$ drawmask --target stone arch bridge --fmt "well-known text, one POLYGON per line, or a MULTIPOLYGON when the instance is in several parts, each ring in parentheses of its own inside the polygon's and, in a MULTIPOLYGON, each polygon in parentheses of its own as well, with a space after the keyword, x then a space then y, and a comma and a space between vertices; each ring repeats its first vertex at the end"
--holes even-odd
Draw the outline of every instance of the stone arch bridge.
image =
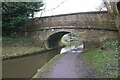
POLYGON ((78 13, 66 14, 51 16, 36 18, 30 24, 26 24, 25 26, 25 30, 24 31, 26 35, 31 35, 40 45, 41 46, 49 48, 54 48, 59 46, 59 41, 61 40, 62 36, 70 32, 73 32, 78 34, 79 35, 79 39, 83 41, 86 46, 91 46, 91 44, 101 43, 101 42, 106 40, 107 39, 117 38, 118 36, 118 32, 116 27, 115 24, 113 16, 112 16, 108 13, 105 11, 99 11, 97 12, 84 12, 78 13))

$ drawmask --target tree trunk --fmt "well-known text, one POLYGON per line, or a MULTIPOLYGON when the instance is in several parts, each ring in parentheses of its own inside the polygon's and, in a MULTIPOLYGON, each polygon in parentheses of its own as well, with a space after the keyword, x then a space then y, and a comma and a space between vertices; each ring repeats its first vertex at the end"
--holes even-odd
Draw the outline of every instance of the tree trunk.
POLYGON ((109 2, 105 0, 103 0, 104 3, 106 7, 108 12, 111 14, 113 13, 113 9, 112 11, 111 6, 109 2))
POLYGON ((120 38, 120 14, 117 7, 117 2, 108 2, 107 0, 103 0, 108 12, 108 14, 109 12, 111 16, 114 16, 115 24, 118 30, 119 34, 119 40, 120 38))
POLYGON ((120 38, 120 15, 117 15, 115 21, 115 23, 119 33, 119 40, 120 38))
POLYGON ((119 32, 119 39, 120 37, 120 15, 117 7, 117 3, 115 2, 110 2, 111 7, 113 11, 113 13, 112 13, 115 18, 115 23, 117 28, 119 32))

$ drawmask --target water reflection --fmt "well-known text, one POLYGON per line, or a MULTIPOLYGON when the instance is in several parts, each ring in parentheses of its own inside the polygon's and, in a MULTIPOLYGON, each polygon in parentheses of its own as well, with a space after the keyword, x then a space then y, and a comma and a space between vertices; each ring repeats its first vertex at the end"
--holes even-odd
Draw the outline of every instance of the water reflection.
POLYGON ((69 51, 76 52, 76 51, 74 51, 75 49, 81 49, 79 52, 82 52, 84 46, 83 43, 80 42, 78 41, 72 41, 72 42, 68 43, 68 45, 65 47, 61 49, 60 54, 66 53, 64 53, 69 51), (73 50, 73 51, 72 50, 73 50))

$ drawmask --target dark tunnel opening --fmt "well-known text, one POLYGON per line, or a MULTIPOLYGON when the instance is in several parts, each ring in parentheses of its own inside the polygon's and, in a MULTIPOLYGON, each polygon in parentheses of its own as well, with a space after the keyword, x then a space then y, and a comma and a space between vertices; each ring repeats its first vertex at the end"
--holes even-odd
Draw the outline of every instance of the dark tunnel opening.
POLYGON ((60 42, 62 37, 66 34, 70 33, 71 32, 61 31, 63 32, 58 32, 50 36, 47 41, 49 49, 50 48, 55 48, 60 47, 59 42, 60 42))
POLYGON ((120 0, 117 4, 117 7, 120 14, 120 0))

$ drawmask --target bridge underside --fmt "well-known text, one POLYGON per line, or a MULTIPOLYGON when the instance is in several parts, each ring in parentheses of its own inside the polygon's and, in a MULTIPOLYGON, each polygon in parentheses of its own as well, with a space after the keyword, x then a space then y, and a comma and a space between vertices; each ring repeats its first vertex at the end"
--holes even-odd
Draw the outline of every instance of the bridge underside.
POLYGON ((47 41, 48 47, 49 48, 55 48, 60 46, 60 44, 61 38, 66 34, 71 32, 67 32, 63 31, 61 32, 59 32, 54 34, 49 37, 47 41))

